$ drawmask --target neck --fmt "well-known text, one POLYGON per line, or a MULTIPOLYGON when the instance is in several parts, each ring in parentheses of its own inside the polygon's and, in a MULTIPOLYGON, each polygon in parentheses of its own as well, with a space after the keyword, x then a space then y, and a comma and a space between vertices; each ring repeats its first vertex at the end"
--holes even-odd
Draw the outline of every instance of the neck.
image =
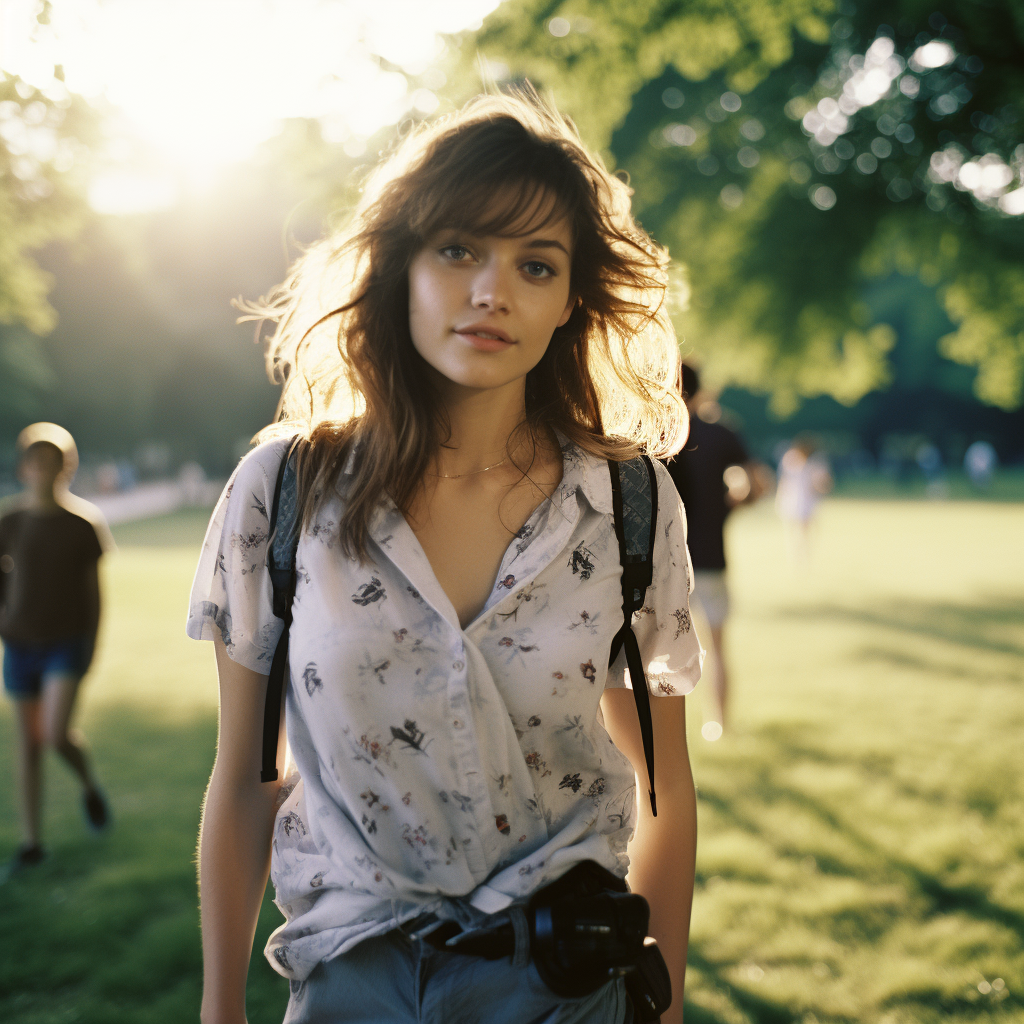
POLYGON ((509 441, 516 428, 525 420, 525 381, 519 380, 504 388, 483 390, 449 387, 443 397, 451 431, 450 439, 439 451, 435 459, 438 474, 459 475, 479 472, 500 462, 510 456, 509 441))
POLYGON ((48 486, 34 486, 28 491, 26 504, 29 509, 38 510, 51 510, 60 506, 56 496, 55 488, 52 484, 48 486))

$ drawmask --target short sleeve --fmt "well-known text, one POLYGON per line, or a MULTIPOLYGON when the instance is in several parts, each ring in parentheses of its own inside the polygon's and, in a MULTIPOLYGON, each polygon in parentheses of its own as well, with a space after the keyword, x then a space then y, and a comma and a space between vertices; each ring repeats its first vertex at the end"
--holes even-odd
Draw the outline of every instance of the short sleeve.
MULTIPOLYGON (((644 606, 634 615, 633 628, 647 673, 648 689, 655 696, 686 695, 698 682, 705 653, 695 632, 689 609, 689 595, 692 589, 693 572, 686 543, 686 522, 684 508, 677 489, 666 467, 655 460, 658 489, 658 523, 653 555, 653 580, 647 591, 644 606)), ((631 686, 624 655, 621 651, 609 673, 607 686, 612 687, 631 686)))
POLYGON ((267 547, 270 525, 269 520, 278 470, 291 440, 284 438, 264 443, 245 456, 227 484, 215 508, 205 538, 192 588, 186 631, 195 640, 213 640, 219 634, 230 657, 239 664, 267 676, 283 624, 273 613, 271 582, 267 566, 267 547))

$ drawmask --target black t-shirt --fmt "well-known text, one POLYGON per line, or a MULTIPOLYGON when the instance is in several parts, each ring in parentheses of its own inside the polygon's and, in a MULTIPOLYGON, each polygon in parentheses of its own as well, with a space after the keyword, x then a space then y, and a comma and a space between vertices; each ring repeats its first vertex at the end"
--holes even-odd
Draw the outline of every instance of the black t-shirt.
POLYGON ((94 524, 64 508, 44 513, 19 509, 0 517, 0 638, 17 643, 47 643, 89 634, 96 629, 98 611, 96 591, 93 576, 102 549, 94 524))
POLYGON ((728 466, 746 463, 749 458, 741 440, 733 431, 718 423, 707 423, 692 414, 689 437, 683 450, 679 452, 674 461, 666 464, 683 501, 687 517, 689 550, 694 569, 721 570, 725 568, 723 528, 730 509, 726 501, 727 489, 723 480, 723 473, 728 466))

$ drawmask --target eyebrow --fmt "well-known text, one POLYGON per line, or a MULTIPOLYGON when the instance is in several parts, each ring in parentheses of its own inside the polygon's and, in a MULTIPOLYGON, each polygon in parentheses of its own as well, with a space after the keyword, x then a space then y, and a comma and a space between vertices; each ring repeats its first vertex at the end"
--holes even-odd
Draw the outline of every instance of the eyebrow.
MULTIPOLYGON (((564 244, 555 239, 535 238, 525 243, 525 247, 529 249, 557 249, 563 252, 567 258, 572 259, 571 254, 564 244)), ((465 233, 470 237, 476 239, 486 237, 470 230, 465 233)), ((450 229, 445 229, 437 231, 437 235, 447 234, 450 229)))
POLYGON ((556 248, 562 251, 568 258, 571 255, 562 243, 553 239, 535 239, 530 241, 526 245, 527 248, 536 249, 547 249, 556 248))

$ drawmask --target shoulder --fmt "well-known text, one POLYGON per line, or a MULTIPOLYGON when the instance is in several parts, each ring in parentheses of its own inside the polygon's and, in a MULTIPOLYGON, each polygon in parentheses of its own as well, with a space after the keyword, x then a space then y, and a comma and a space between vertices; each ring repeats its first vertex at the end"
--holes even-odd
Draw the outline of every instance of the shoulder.
POLYGON ((720 422, 708 422, 694 415, 691 419, 690 437, 697 437, 707 442, 721 442, 735 436, 731 430, 720 422))
POLYGON ((290 435, 271 439, 256 446, 243 456, 229 479, 215 508, 207 537, 226 528, 243 534, 261 535, 268 527, 272 514, 278 475, 293 440, 290 435))
MULTIPOLYGON (((580 487, 594 509, 609 515, 613 514, 612 486, 608 460, 581 450, 577 448, 565 457, 563 484, 564 491, 580 487)), ((620 486, 625 501, 628 495, 637 498, 647 493, 650 479, 641 455, 618 463, 620 486)), ((651 458, 654 469, 660 504, 663 495, 670 495, 674 502, 679 496, 667 466, 657 458, 651 458)))
POLYGON ((18 531, 18 522, 24 514, 14 499, 6 499, 0 506, 0 544, 7 545, 13 543, 18 531))
POLYGON ((656 459, 652 459, 655 471, 655 477, 659 498, 659 506, 660 508, 662 496, 667 495, 672 498, 674 505, 678 500, 678 492, 669 468, 666 464, 656 459))
POLYGON ((729 427, 719 422, 711 423, 695 420, 701 424, 697 431, 700 442, 705 448, 705 454, 714 459, 732 461, 739 457, 745 457, 745 448, 739 435, 729 427))
POLYGON ((94 534, 102 552, 106 553, 114 550, 116 546, 104 515, 96 505, 67 491, 61 498, 60 502, 65 512, 73 519, 75 525, 86 537, 90 532, 94 534))
POLYGON ((680 492, 668 468, 658 460, 654 460, 658 492, 657 529, 654 553, 655 559, 664 558, 665 545, 672 547, 685 542, 688 530, 685 510, 680 492))
POLYGON ((0 528, 11 526, 20 515, 24 512, 25 496, 23 493, 19 493, 0 499, 0 528))
POLYGON ((268 491, 272 495, 282 463, 294 439, 292 436, 284 436, 265 441, 255 447, 243 456, 235 470, 228 484, 228 491, 239 488, 255 491, 259 493, 268 491))

